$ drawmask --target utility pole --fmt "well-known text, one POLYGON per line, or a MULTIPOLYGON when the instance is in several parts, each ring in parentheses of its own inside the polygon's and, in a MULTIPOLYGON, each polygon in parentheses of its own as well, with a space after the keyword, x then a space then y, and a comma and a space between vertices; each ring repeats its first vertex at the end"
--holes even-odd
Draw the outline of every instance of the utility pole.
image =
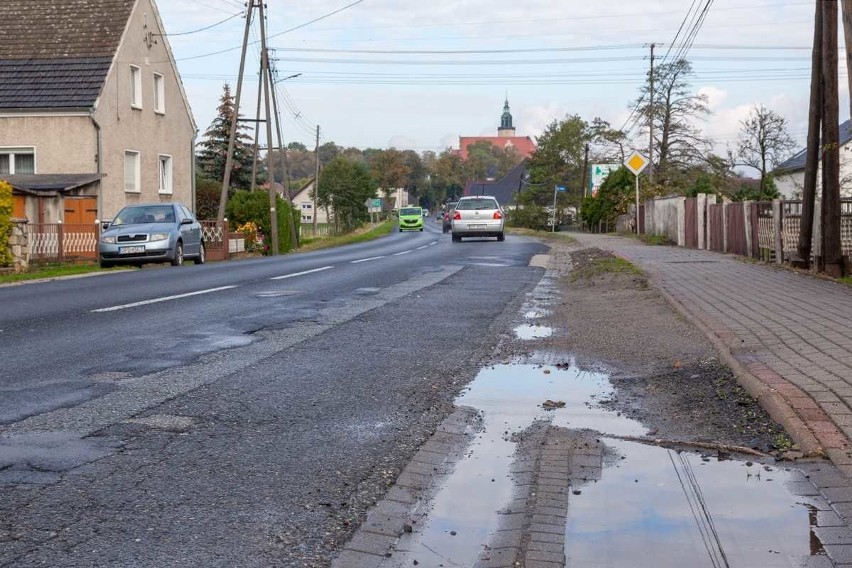
MULTIPOLYGON (((279 163, 283 177, 283 184, 286 200, 291 210, 291 214, 288 223, 290 229, 291 241, 294 247, 298 249, 300 245, 299 238, 299 232, 296 227, 293 217, 294 208, 291 197, 291 192, 289 168, 288 157, 286 149, 283 145, 283 140, 279 110, 277 99, 277 91, 270 75, 270 83, 272 91, 272 101, 275 120, 277 137, 279 152, 279 163)), ((299 221, 301 224, 301 214, 299 214, 299 221)), ((270 170, 272 161, 270 156, 270 170)))
MULTIPOLYGON (((266 28, 265 23, 264 0, 259 1, 259 16, 260 28, 261 50, 262 83, 265 96, 265 108, 267 143, 267 162, 271 164, 271 153, 273 146, 272 128, 270 119, 271 115, 270 102, 270 70, 267 45, 266 44, 266 28)), ((279 251, 277 204, 277 194, 274 187, 274 183, 269 183, 269 198, 270 221, 271 231, 271 245, 272 255, 277 255, 279 251)))
POLYGON ((583 195, 584 199, 587 195, 588 181, 588 162, 589 150, 590 148, 589 143, 586 143, 584 147, 584 156, 582 185, 583 187, 583 195))
POLYGON ((822 70, 824 81, 823 101, 822 144, 823 153, 822 168, 823 185, 822 190, 822 258, 825 274, 834 277, 842 276, 841 256, 839 163, 839 114, 837 29, 838 21, 838 7, 837 0, 822 0, 820 4, 823 10, 823 66, 822 70))
POLYGON ((237 87, 234 105, 234 114, 232 118, 228 149, 227 154, 219 205, 218 216, 218 220, 220 223, 224 221, 226 205, 227 201, 231 175, 231 170, 233 166, 233 157, 240 105, 246 58, 247 47, 253 12, 257 2, 263 0, 249 0, 246 16, 246 23, 241 53, 241 59, 239 69, 237 87))
MULTIPOLYGON (((320 168, 319 151, 320 125, 316 125, 315 164, 315 176, 313 196, 313 226, 314 238, 316 236, 318 225, 317 215, 318 209, 318 189, 320 168)), ((371 220, 372 218, 372 212, 371 214, 371 220)))
POLYGON ((253 165, 250 191, 254 191, 256 188, 256 183, 260 148, 259 143, 259 129, 261 121, 261 113, 262 77, 263 69, 261 68, 258 78, 257 103, 256 110, 256 117, 254 121, 254 128, 253 165))
POLYGON ((823 30, 821 5, 817 1, 816 6, 813 44, 809 112, 805 170, 801 224, 798 245, 799 262, 805 267, 809 267, 812 248, 817 174, 819 158, 819 149, 822 108, 822 36, 823 30))
POLYGON ((648 168, 649 184, 653 187, 654 179, 653 150, 654 148, 654 63, 654 57, 655 43, 650 43, 650 69, 649 73, 650 87, 650 96, 648 109, 649 139, 649 159, 648 168))
MULTIPOLYGON (((846 48, 846 56, 847 70, 852 72, 852 0, 842 0, 842 19, 844 31, 844 36, 846 48)), ((847 78, 851 94, 852 92, 852 75, 847 78)), ((850 112, 852 112, 852 97, 850 97, 850 112)))

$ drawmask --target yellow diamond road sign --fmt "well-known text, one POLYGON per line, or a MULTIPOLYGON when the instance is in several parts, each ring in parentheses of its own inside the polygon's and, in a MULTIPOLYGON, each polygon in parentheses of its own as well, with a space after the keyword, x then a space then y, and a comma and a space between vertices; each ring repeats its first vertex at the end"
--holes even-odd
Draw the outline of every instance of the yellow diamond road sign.
POLYGON ((636 175, 639 175, 645 168, 648 165, 649 161, 647 158, 638 152, 633 152, 627 159, 624 164, 630 171, 636 175))

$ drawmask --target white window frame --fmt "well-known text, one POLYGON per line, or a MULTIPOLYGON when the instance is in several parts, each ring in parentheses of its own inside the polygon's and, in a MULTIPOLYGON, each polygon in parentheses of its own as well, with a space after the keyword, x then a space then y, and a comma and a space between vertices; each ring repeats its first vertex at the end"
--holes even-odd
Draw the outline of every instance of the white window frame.
POLYGON ((154 89, 155 113, 165 115, 166 110, 165 107, 165 80, 163 74, 156 72, 153 74, 154 82, 154 89))
POLYGON ((124 191, 127 193, 141 193, 141 152, 136 150, 126 150, 124 152, 124 191), (134 188, 128 188, 127 183, 127 161, 129 156, 135 156, 135 171, 134 188))
POLYGON ((130 104, 131 108, 140 110, 143 108, 142 101, 142 72, 141 67, 134 65, 130 65, 130 85, 131 97, 130 104))
POLYGON ((33 173, 38 173, 36 149, 35 146, 24 146, 4 147, 0 146, 0 154, 9 155, 9 175, 16 175, 16 170, 15 155, 33 155, 33 173))
POLYGON ((161 154, 158 157, 158 190, 160 194, 173 194, 173 158, 171 155, 161 154), (163 183, 164 174, 165 173, 165 183, 163 183), (163 172, 165 166, 165 172, 163 172))
POLYGON ((305 222, 312 221, 312 215, 302 215, 302 221, 305 222))
POLYGON ((301 209, 304 210, 312 210, 313 208, 313 204, 309 202, 305 202, 301 203, 301 209))

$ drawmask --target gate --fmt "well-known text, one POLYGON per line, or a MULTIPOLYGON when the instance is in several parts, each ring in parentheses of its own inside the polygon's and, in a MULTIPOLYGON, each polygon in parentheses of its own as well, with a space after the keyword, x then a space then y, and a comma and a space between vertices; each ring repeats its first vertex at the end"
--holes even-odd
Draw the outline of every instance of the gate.
POLYGON ((710 239, 709 249, 715 251, 724 252, 724 243, 723 204, 712 204, 708 206, 708 219, 710 239))
POLYGON ((727 242, 728 248, 727 252, 744 256, 749 256, 748 243, 746 238, 745 225, 745 213, 743 203, 732 203, 727 205, 727 242))
POLYGON ((698 248, 698 229, 697 216, 698 212, 697 203, 697 198, 685 198, 685 246, 691 248, 698 248))

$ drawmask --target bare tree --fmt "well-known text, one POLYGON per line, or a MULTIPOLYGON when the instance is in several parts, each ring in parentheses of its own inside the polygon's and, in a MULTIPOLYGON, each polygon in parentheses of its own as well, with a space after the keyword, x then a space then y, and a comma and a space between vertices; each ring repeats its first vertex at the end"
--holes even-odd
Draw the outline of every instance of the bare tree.
POLYGON ((640 91, 640 96, 637 102, 637 115, 648 116, 649 106, 653 104, 654 130, 654 143, 657 162, 655 169, 658 185, 669 185, 677 171, 702 160, 711 147, 709 141, 695 125, 696 121, 710 115, 707 96, 697 94, 692 91, 689 79, 693 72, 691 64, 683 59, 661 64, 654 69, 654 87, 653 101, 650 100, 650 73, 647 81, 640 91))
POLYGON ((777 113, 761 105, 755 105, 747 118, 741 122, 740 133, 735 155, 732 159, 736 165, 752 167, 760 172, 760 190, 759 199, 763 194, 771 192, 771 177, 769 173, 795 148, 795 143, 787 131, 786 119, 777 113))

